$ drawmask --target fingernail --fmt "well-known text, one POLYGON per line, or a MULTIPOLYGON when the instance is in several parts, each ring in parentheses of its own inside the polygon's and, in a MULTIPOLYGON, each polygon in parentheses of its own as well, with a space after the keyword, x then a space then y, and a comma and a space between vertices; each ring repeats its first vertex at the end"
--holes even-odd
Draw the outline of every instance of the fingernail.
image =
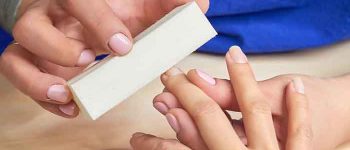
POLYGON ((229 51, 229 54, 234 62, 239 64, 243 64, 248 62, 248 60, 246 56, 242 51, 240 47, 236 46, 232 46, 229 51))
POLYGON ((146 135, 143 133, 138 132, 136 133, 135 133, 131 136, 134 138, 140 137, 146 135))
POLYGON ((116 53, 120 55, 126 55, 130 51, 132 47, 132 43, 129 39, 128 37, 121 33, 116 33, 118 34, 113 35, 110 40, 109 43, 109 47, 116 53))
POLYGON ((65 86, 61 85, 53 85, 48 89, 47 96, 50 100, 54 100, 60 102, 67 102, 68 98, 68 93, 65 88, 65 86))
POLYGON ((305 94, 305 88, 302 80, 300 79, 302 78, 294 78, 293 80, 293 84, 295 91, 301 94, 305 94))
POLYGON ((169 109, 164 103, 160 102, 156 102, 155 104, 154 102, 154 106, 160 113, 165 114, 167 113, 169 109))
POLYGON ((95 53, 93 51, 89 50, 86 50, 82 51, 82 52, 78 60, 78 61, 77 65, 79 66, 83 66, 87 65, 91 63, 95 60, 95 53))
POLYGON ((204 80, 210 84, 211 85, 215 85, 216 83, 215 79, 203 71, 199 69, 196 69, 197 74, 204 80))
POLYGON ((244 145, 247 145, 248 143, 247 137, 239 137, 244 145))
POLYGON ((71 116, 75 113, 74 112, 75 107, 74 103, 68 103, 70 104, 63 105, 59 105, 59 110, 65 114, 71 116))
POLYGON ((180 130, 178 122, 175 116, 171 114, 167 114, 166 117, 167 120, 170 125, 175 132, 178 133, 180 130))
POLYGON ((166 74, 166 75, 171 76, 175 76, 179 74, 183 74, 183 73, 180 69, 176 67, 173 67, 167 71, 166 74))

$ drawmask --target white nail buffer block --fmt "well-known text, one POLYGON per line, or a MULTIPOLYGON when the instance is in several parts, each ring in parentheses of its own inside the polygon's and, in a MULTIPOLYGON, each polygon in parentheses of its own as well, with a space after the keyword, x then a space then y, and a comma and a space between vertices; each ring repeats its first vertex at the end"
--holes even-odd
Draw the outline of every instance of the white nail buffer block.
POLYGON ((121 57, 108 57, 68 82, 70 88, 74 96, 74 100, 78 105, 81 111, 94 120, 96 119, 140 89, 187 56, 204 44, 216 35, 218 35, 198 6, 195 2, 191 2, 175 9, 148 29, 136 37, 132 51, 127 56, 121 57))

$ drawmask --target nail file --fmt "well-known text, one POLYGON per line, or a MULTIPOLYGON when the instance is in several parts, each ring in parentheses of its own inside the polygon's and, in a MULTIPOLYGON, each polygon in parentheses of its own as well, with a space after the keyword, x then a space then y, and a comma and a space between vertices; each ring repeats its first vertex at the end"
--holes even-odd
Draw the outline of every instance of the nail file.
POLYGON ((132 51, 127 55, 122 57, 114 56, 109 56, 85 71, 68 82, 68 85, 73 94, 75 102, 77 103, 82 113, 84 113, 89 117, 94 120, 98 118, 156 78, 162 73, 174 65, 193 52, 212 38, 218 34, 216 32, 200 9, 196 2, 190 2, 173 10, 163 18, 147 29, 136 37, 132 51))

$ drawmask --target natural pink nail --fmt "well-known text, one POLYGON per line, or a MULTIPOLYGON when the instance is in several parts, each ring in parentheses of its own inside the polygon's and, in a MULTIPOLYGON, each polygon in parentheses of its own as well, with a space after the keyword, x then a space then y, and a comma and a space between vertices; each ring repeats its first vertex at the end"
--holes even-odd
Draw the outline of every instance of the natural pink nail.
POLYGON ((166 75, 171 76, 175 76, 179 74, 183 74, 183 73, 180 69, 176 67, 173 67, 167 71, 166 74, 166 75))
POLYGON ((59 108, 60 111, 67 115, 72 116, 74 113, 75 107, 74 103, 70 103, 65 105, 60 105, 59 108))
POLYGON ((51 100, 57 101, 60 102, 67 102, 68 98, 68 91, 67 93, 66 89, 64 85, 51 85, 53 86, 49 87, 47 94, 47 97, 51 100))
POLYGON ((164 103, 160 102, 156 102, 155 101, 154 106, 160 113, 165 114, 167 113, 169 109, 164 103))
POLYGON ((203 71, 199 69, 196 69, 197 74, 204 80, 211 85, 215 85, 216 83, 215 79, 203 71))
POLYGON ((129 39, 128 37, 121 33, 116 33, 118 34, 113 35, 110 40, 109 43, 109 47, 116 53, 120 55, 126 55, 130 51, 132 47, 132 43, 129 39))
POLYGON ((95 53, 93 51, 89 50, 86 50, 82 51, 82 52, 78 60, 77 65, 80 66, 85 66, 91 63, 95 60, 95 53))
POLYGON ((132 136, 133 138, 137 138, 145 135, 144 133, 136 132, 138 133, 134 133, 132 136))
POLYGON ((300 78, 296 78, 294 79, 293 80, 293 84, 295 91, 301 94, 305 94, 305 88, 303 82, 300 78))
POLYGON ((232 46, 229 51, 229 54, 234 62, 239 64, 243 64, 248 62, 248 60, 246 56, 242 51, 240 47, 236 46, 232 46))
POLYGON ((175 116, 171 114, 167 114, 166 117, 167 120, 169 124, 176 133, 178 133, 180 130, 180 128, 177 120, 175 116))

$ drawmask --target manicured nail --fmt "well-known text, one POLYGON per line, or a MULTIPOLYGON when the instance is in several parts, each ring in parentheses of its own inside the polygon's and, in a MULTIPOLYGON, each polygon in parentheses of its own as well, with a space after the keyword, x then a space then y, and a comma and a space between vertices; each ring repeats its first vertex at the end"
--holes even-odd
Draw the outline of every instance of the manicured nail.
POLYGON ((175 132, 178 133, 180 130, 180 128, 177 120, 175 116, 171 114, 167 114, 166 117, 167 120, 170 125, 175 132))
POLYGON ((293 78, 293 83, 295 91, 301 94, 305 94, 305 88, 303 82, 300 78, 295 78, 294 80, 293 78))
POLYGON ((239 64, 243 64, 248 62, 248 60, 246 56, 242 51, 240 47, 236 46, 232 46, 229 51, 229 54, 234 62, 239 64))
POLYGON ((126 55, 130 51, 132 47, 132 43, 129 39, 128 37, 121 33, 116 33, 118 34, 113 35, 110 40, 109 43, 109 47, 116 53, 120 55, 126 55))
POLYGON ((95 53, 93 51, 89 50, 86 50, 82 51, 82 52, 79 58, 77 65, 80 66, 85 66, 93 62, 94 62, 95 58, 95 53))
POLYGON ((156 102, 155 104, 154 102, 154 107, 161 113, 164 115, 168 112, 169 109, 164 103, 160 102, 156 102))
POLYGON ((136 133, 135 133, 131 136, 134 138, 140 137, 146 135, 143 133, 138 132, 136 133))
POLYGON ((50 100, 52 100, 60 102, 67 102, 68 98, 68 93, 65 88, 65 86, 61 85, 53 85, 48 89, 47 96, 50 100))
POLYGON ((166 74, 166 75, 171 76, 175 76, 179 74, 183 74, 183 73, 180 69, 176 67, 173 67, 167 71, 166 74))
POLYGON ((75 107, 74 103, 68 103, 70 104, 63 105, 59 105, 59 110, 65 114, 71 116, 74 114, 75 107))
POLYGON ((203 71, 199 69, 196 69, 197 74, 204 80, 210 84, 211 85, 215 85, 216 83, 215 79, 203 71))

